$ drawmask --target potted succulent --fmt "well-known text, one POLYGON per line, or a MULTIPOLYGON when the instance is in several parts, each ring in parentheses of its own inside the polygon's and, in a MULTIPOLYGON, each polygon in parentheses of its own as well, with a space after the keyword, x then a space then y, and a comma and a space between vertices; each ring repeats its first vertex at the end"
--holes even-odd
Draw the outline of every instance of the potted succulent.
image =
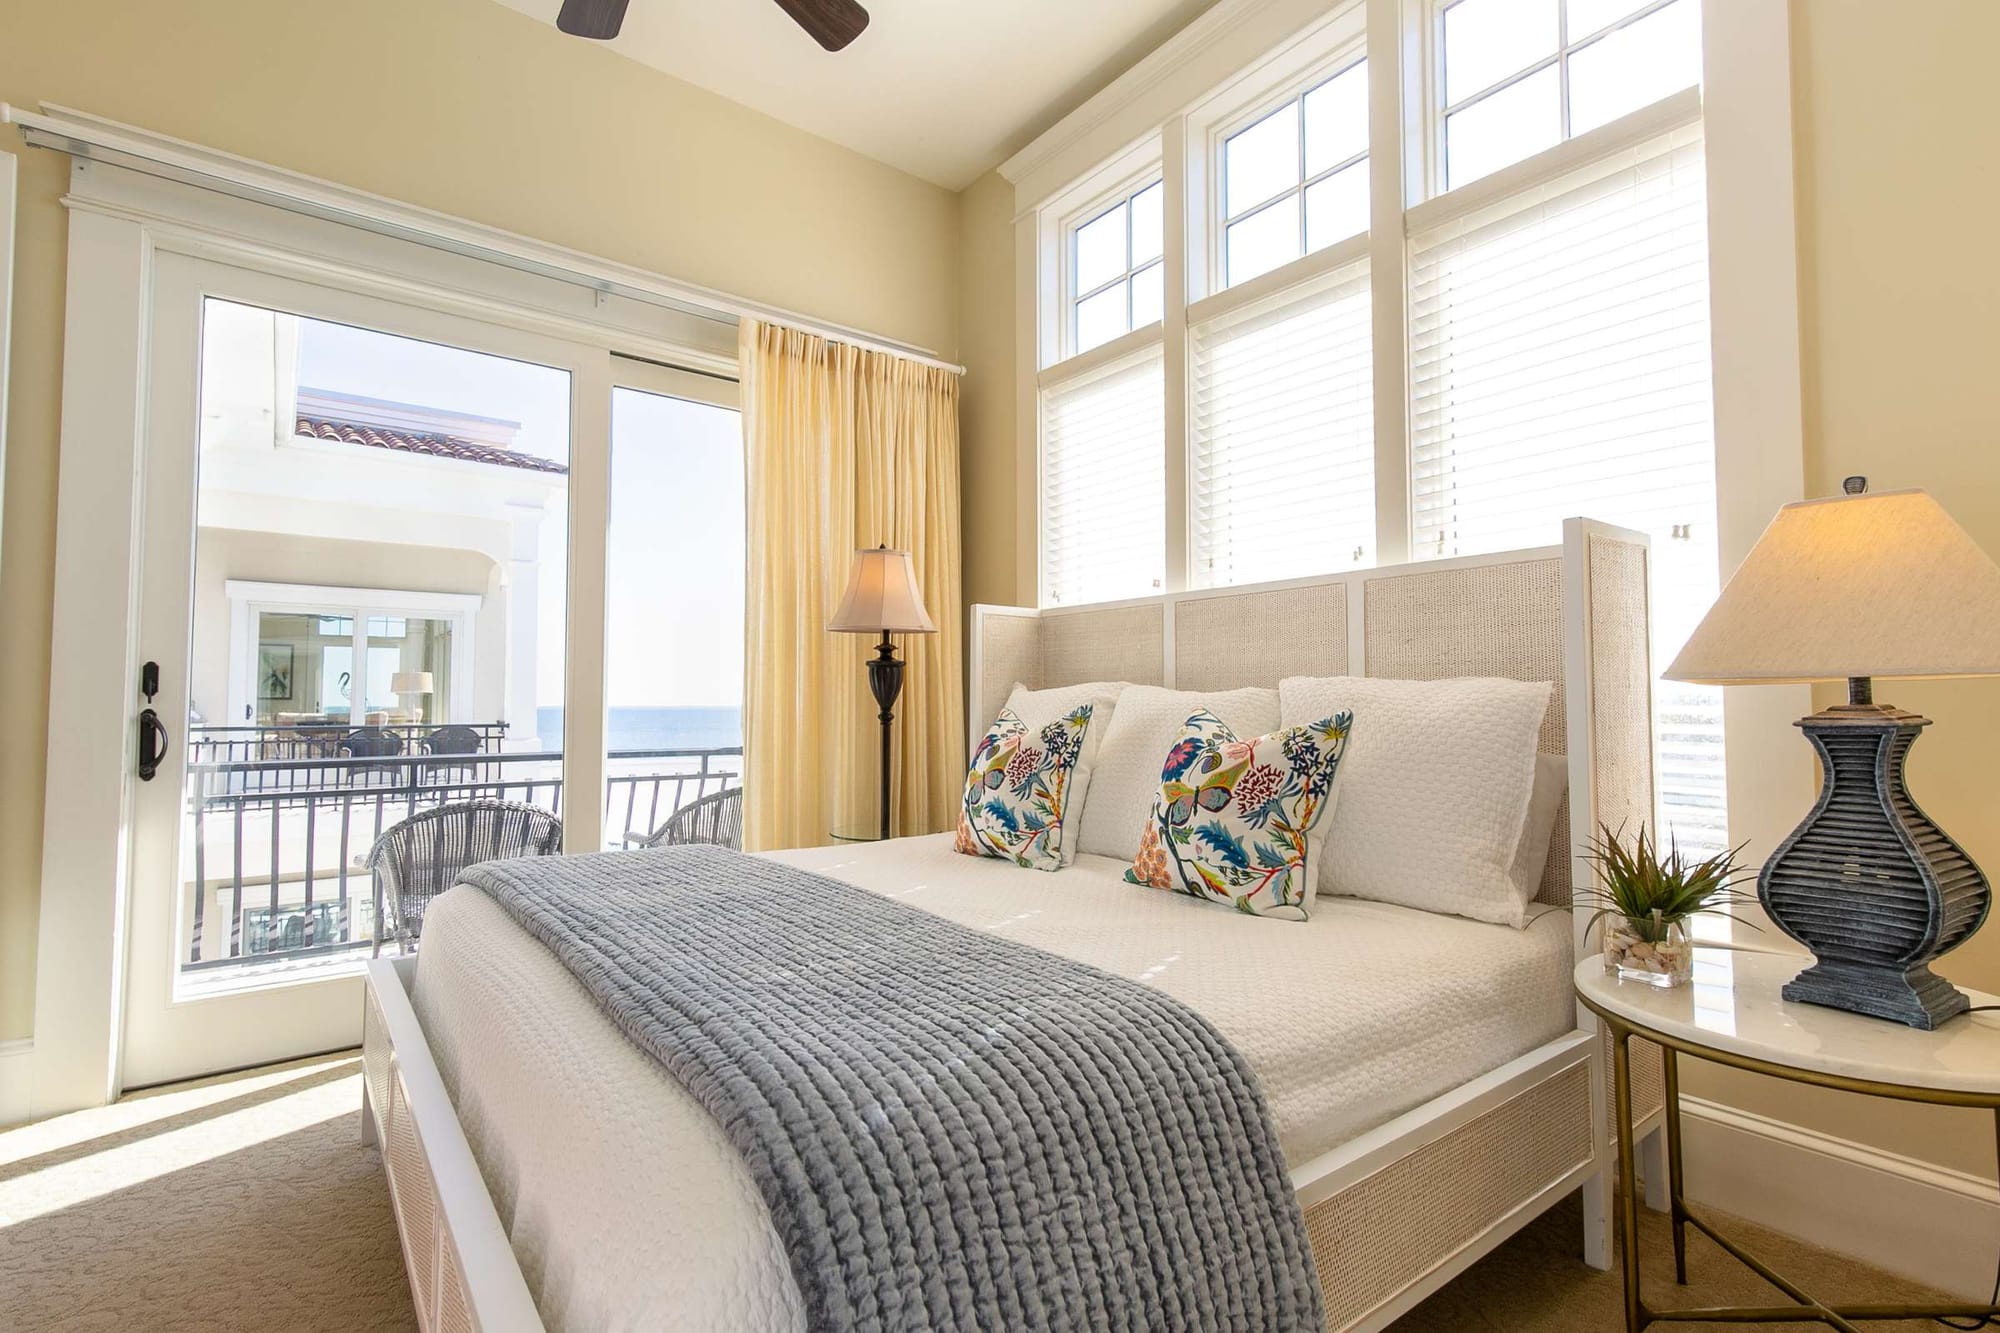
POLYGON ((1664 854, 1642 825, 1632 846, 1604 825, 1598 835, 1591 841, 1588 856, 1594 864, 1596 881, 1584 895, 1598 905, 1589 925, 1605 922, 1601 949, 1606 971, 1666 988, 1684 984, 1691 978, 1693 946, 1688 927, 1689 918, 1708 910, 1739 921, 1731 909, 1753 904, 1756 898, 1736 887, 1755 873, 1735 863, 1742 846, 1695 861, 1684 855, 1672 839, 1664 854))

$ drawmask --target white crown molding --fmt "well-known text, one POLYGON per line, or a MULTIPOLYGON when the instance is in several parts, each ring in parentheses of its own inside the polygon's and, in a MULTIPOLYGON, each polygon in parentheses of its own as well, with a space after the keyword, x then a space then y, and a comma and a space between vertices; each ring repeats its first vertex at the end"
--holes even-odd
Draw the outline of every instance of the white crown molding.
POLYGON ((1019 185, 1030 173, 1111 119, 1116 114, 1196 59, 1221 33, 1271 5, 1275 0, 1220 0, 1089 99, 999 166, 999 173, 1012 184, 1019 185))

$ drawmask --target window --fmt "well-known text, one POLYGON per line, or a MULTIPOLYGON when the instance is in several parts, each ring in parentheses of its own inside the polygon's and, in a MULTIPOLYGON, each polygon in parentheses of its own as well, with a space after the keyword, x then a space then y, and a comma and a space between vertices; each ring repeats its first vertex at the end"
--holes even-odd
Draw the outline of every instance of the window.
POLYGON ((1198 322, 1190 332, 1190 416, 1191 582, 1211 586, 1291 577, 1373 563, 1375 502, 1370 291, 1366 259, 1318 279, 1198 322))
POLYGON ((1163 308, 1163 185, 1157 181, 1136 191, 1073 229, 1071 247, 1070 349, 1078 354, 1161 319, 1163 308))
MULTIPOLYGON (((1579 514, 1645 530, 1653 540, 1655 648, 1663 664, 1678 648, 1717 588, 1699 0, 1365 0, 1338 10, 1183 106, 1159 131, 1053 196, 1041 216, 1042 260, 1070 278, 1039 307, 1042 602, 1063 605, 1558 542, 1563 519, 1579 514), (1186 337, 1135 337, 1131 273, 1157 251, 1134 249, 1134 180, 1190 228, 1185 273, 1172 263, 1164 298, 1185 301, 1186 337), (1421 14, 1420 41, 1397 48, 1395 115, 1372 117, 1365 35, 1399 29, 1406 12, 1421 14), (1405 191, 1399 228, 1375 225, 1368 169, 1393 161, 1405 191), (1077 306, 1102 295, 1104 324, 1086 321, 1077 306), (1124 334, 1115 352, 1078 353, 1124 334)), ((1660 681, 1655 688, 1660 826, 1691 850, 1716 850, 1727 841, 1719 693, 1660 681)))
POLYGON ((1439 40, 1443 106, 1441 116, 1446 188, 1453 189, 1660 100, 1700 81, 1700 0, 1456 0, 1440 9, 1439 40))
POLYGON ((1358 61, 1225 139, 1221 154, 1224 285, 1236 285, 1366 230, 1369 224, 1368 143, 1368 92, 1366 60, 1358 61))
POLYGON ((1045 390, 1042 396, 1041 527, 1043 598, 1048 604, 1076 604, 1147 595, 1161 590, 1164 566, 1162 442, 1165 432, 1163 358, 1158 346, 1108 369, 1045 390))
POLYGON ((612 390, 611 479, 606 568, 607 846, 618 847, 655 832, 682 807, 741 784, 747 535, 743 438, 734 385, 621 359, 616 366, 624 381, 612 390))
MULTIPOLYGON (((1646 531, 1653 539, 1656 660, 1664 668, 1716 594, 1715 477, 1709 357, 1705 172, 1699 127, 1692 125, 1412 237, 1411 416, 1413 543, 1419 555, 1459 555, 1531 545, 1552 539, 1565 516, 1586 515, 1646 531)), ((1657 690, 1658 777, 1668 821, 1684 845, 1710 850, 1722 846, 1720 692, 1661 681, 1657 690)))

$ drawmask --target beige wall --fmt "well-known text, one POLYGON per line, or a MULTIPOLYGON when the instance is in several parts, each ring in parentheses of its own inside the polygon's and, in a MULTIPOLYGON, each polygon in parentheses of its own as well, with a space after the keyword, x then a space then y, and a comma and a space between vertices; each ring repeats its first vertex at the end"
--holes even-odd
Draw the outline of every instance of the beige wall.
POLYGON ((968 604, 1032 601, 1034 590, 1016 587, 1017 526, 1020 509, 1030 498, 1017 496, 1015 338, 1014 200, 1012 187, 996 172, 981 177, 962 194, 960 217, 960 357, 966 367, 961 400, 961 492, 964 595, 968 604))
MULTIPOLYGON (((0 0, 0 99, 24 106, 59 103, 951 353, 957 329, 957 203, 954 195, 483 0, 225 0, 164 4, 114 0, 0 0)), ((0 716, 9 719, 0 757, 0 1041, 29 1034, 31 1025, 48 681, 65 248, 66 157, 24 147, 10 129, 0 147, 18 156, 21 172, 11 399, 0 556, 0 716)))
MULTIPOLYGON (((1920 486, 1931 491, 1989 553, 2000 555, 2000 405, 1992 370, 2000 351, 2000 261, 1979 240, 2000 201, 1992 114, 1982 94, 1987 53, 2000 47, 2000 7, 1989 0, 1938 0, 1892 5, 1873 0, 1793 0, 1794 91, 1807 488, 1811 494, 1837 494, 1843 476, 1864 473, 1877 490, 1920 486)), ((1908 776, 1915 799, 1992 874, 2000 871, 2000 680, 1881 683, 1878 697, 1934 719, 1911 753, 1908 776)), ((1981 1175, 1994 1171, 1992 1127, 1986 1117, 1961 1111, 1893 1106, 1834 1093, 1769 1085, 1748 1076, 1706 1071, 1690 1079, 1690 1090, 1981 1175)), ((1937 969, 1960 984, 2000 993, 2000 923, 1988 925, 1937 969)))

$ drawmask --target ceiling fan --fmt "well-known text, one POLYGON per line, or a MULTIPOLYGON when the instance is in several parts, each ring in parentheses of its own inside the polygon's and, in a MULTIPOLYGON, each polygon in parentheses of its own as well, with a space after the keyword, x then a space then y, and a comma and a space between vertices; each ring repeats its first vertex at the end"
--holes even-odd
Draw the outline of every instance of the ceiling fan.
MULTIPOLYGON (((846 47, 869 25, 869 13, 855 0, 774 0, 778 5, 823 48, 834 53, 846 47)), ((555 24, 564 33, 596 40, 610 40, 618 35, 630 0, 564 0, 555 24)))

